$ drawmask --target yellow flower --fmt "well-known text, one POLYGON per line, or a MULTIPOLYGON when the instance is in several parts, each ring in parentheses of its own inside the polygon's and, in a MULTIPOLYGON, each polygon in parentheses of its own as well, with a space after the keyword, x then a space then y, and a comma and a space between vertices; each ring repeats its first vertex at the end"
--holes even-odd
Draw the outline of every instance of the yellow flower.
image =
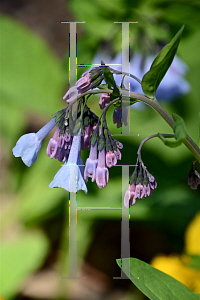
POLYGON ((200 255, 200 212, 198 212, 188 226, 185 233, 185 250, 187 254, 194 255, 200 255))
MULTIPOLYGON (((182 283, 186 286, 192 291, 200 294, 200 271, 196 269, 187 266, 190 262, 190 257, 183 255, 169 255, 171 256, 163 255, 157 255, 152 259, 151 264, 154 267, 167 274, 171 276, 182 283)), ((188 255, 200 255, 200 212, 198 212, 194 218, 190 223, 187 228, 185 234, 185 250, 188 255)))

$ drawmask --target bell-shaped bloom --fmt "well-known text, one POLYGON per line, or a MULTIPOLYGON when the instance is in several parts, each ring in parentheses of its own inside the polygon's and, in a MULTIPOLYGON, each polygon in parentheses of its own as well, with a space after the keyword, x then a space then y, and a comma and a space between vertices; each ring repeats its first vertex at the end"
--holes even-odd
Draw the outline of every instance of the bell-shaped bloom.
POLYGON ((141 199, 143 194, 143 188, 144 188, 142 184, 140 183, 136 185, 135 194, 135 198, 137 198, 141 199))
POLYGON ((116 157, 115 153, 110 150, 106 153, 106 165, 110 168, 115 165, 116 165, 117 161, 117 155, 116 157))
POLYGON ((81 131, 80 129, 77 135, 73 137, 73 140, 72 145, 67 163, 65 161, 65 163, 60 169, 55 176, 53 180, 49 185, 50 188, 55 188, 60 187, 70 192, 74 192, 75 193, 80 190, 83 190, 86 194, 87 192, 87 188, 83 177, 84 175, 84 165, 82 160, 80 156, 81 148, 81 131))
POLYGON ((90 149, 90 153, 89 157, 86 161, 85 169, 84 174, 84 179, 87 180, 89 176, 90 177, 92 178, 92 182, 94 182, 96 178, 96 170, 98 161, 97 158, 97 140, 94 145, 91 145, 90 149))
POLYGON ((75 83, 77 84, 75 84, 79 94, 81 94, 87 91, 91 88, 91 80, 89 72, 85 72, 81 78, 75 83))
POLYGON ((151 195, 152 191, 149 184, 146 186, 147 185, 143 185, 143 189, 141 195, 141 200, 143 198, 151 195))
POLYGON ((66 102, 69 103, 75 100, 78 95, 78 91, 76 87, 77 86, 73 86, 67 91, 68 92, 64 95, 63 100, 66 99, 67 99, 66 102))
POLYGON ((129 187, 127 191, 125 192, 124 201, 124 206, 127 208, 129 208, 129 203, 130 201, 130 205, 134 205, 136 202, 135 191, 136 187, 134 183, 132 183, 129 187))
POLYGON ((39 150, 40 150, 42 143, 42 141, 50 131, 54 128, 57 123, 55 122, 55 118, 54 118, 50 121, 42 128, 36 133, 32 133, 26 134, 20 137, 20 138, 17 142, 15 147, 12 149, 14 157, 21 157, 24 164, 28 166, 29 167, 34 163, 36 162, 39 150))
POLYGON ((102 93, 100 97, 99 104, 100 108, 103 109, 109 104, 110 100, 110 95, 107 93, 103 93, 103 95, 102 93))
POLYGON ((105 149, 103 148, 100 152, 99 150, 98 158, 98 162, 96 172, 96 182, 99 188, 105 187, 107 185, 109 177, 109 172, 107 168, 105 166, 106 155, 105 154, 105 149))

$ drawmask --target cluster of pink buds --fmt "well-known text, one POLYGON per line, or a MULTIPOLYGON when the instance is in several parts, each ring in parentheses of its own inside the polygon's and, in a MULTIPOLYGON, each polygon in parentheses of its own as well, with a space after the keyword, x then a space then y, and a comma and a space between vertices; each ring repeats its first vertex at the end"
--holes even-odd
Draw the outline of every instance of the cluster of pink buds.
POLYGON ((116 165, 118 159, 121 159, 121 152, 118 150, 123 148, 123 145, 119 142, 115 140, 110 136, 107 136, 107 140, 105 144, 104 132, 97 128, 94 132, 93 138, 91 138, 90 154, 88 160, 87 158, 85 168, 84 175, 84 179, 88 181, 88 177, 91 177, 92 182, 96 181, 98 187, 101 188, 106 186, 108 182, 109 176, 109 172, 107 167, 111 167, 115 165, 116 165), (101 134, 99 138, 97 138, 98 134, 97 132, 100 132, 101 134), (97 157, 97 150, 99 150, 98 156, 98 160, 97 157))
POLYGON ((131 204, 130 205, 134 205, 136 203, 136 199, 143 199, 143 198, 151 195, 153 190, 157 187, 157 183, 155 180, 154 176, 150 174, 144 166, 142 162, 137 165, 132 175, 130 180, 130 184, 129 188, 126 192, 124 198, 124 207, 129 208, 129 203, 131 204))

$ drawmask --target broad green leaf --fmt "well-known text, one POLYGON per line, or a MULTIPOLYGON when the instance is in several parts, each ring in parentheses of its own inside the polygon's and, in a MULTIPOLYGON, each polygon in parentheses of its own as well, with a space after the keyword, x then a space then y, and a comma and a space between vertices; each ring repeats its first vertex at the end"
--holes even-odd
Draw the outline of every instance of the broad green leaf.
POLYGON ((181 28, 169 44, 168 44, 162 49, 153 62, 149 71, 143 76, 142 81, 142 89, 145 94, 150 98, 154 98, 155 96, 156 91, 160 83, 165 75, 171 64, 176 53, 180 40, 182 32, 184 28, 184 24, 181 28))
POLYGON ((48 249, 48 243, 44 235, 38 232, 31 232, 31 231, 19 237, 15 240, 10 242, 2 242, 1 247, 1 295, 6 299, 12 299, 22 286, 24 280, 40 267, 47 253, 48 249))
MULTIPOLYGON (((150 265, 138 259, 134 258, 123 258, 122 261, 122 269, 123 271, 137 287, 140 290, 151 300, 193 300, 200 300, 200 295, 190 291, 186 286, 181 283, 170 276, 156 269, 150 265)), ((117 259, 117 264, 121 269, 121 259, 117 259)))
POLYGON ((184 121, 180 116, 174 113, 173 112, 172 116, 174 120, 173 130, 175 135, 175 141, 170 141, 162 136, 159 132, 158 135, 158 136, 163 142, 166 146, 173 148, 180 146, 184 141, 185 140, 187 135, 184 121))

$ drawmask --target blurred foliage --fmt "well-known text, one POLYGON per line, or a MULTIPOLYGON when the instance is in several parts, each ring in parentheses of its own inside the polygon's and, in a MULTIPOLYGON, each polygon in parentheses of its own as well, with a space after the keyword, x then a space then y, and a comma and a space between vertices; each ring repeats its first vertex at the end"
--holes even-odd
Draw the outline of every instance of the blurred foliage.
MULTIPOLYGON (((13 19, 2 15, 1 20, 1 137, 4 169, 2 191, 2 252, 3 262, 1 270, 2 274, 2 295, 7 299, 16 299, 15 295, 21 290, 27 279, 38 270, 47 265, 51 255, 55 256, 53 262, 61 266, 63 257, 59 252, 61 248, 66 258, 65 270, 67 274, 68 241, 64 247, 63 239, 68 239, 68 193, 62 189, 49 189, 48 185, 61 165, 58 161, 49 159, 45 152, 50 134, 44 141, 38 157, 37 163, 28 168, 24 166, 20 158, 13 158, 11 150, 20 136, 31 131, 37 131, 49 120, 51 115, 63 107, 64 84, 68 81, 68 50, 64 61, 60 62, 48 45, 31 30, 13 19)), ((167 43, 184 23, 185 27, 179 47, 178 53, 191 69, 187 77, 192 87, 191 93, 169 104, 162 105, 170 114, 174 112, 184 118, 188 134, 197 142, 198 136, 198 119, 200 86, 199 85, 199 58, 200 20, 199 16, 200 6, 199 1, 146 1, 132 1, 128 0, 106 1, 71 0, 67 4, 73 13, 75 20, 87 22, 76 26, 81 26, 82 32, 77 38, 77 54, 78 64, 84 63, 91 64, 94 56, 99 49, 114 55, 121 50, 121 24, 114 24, 113 21, 138 21, 138 24, 130 24, 130 46, 131 52, 138 50, 146 54, 159 48, 157 43, 167 43)), ((182 250, 182 239, 186 226, 200 208, 199 190, 191 190, 187 183, 187 177, 193 157, 184 145, 176 149, 170 149, 164 146, 159 139, 146 143, 142 151, 142 159, 156 179, 158 186, 151 197, 140 200, 131 208, 130 223, 135 225, 137 221, 141 224, 154 224, 166 232, 177 245, 177 249, 182 250)), ((124 145, 121 164, 135 164, 139 143, 149 135, 157 133, 173 133, 167 124, 150 108, 138 110, 130 110, 131 135, 139 133, 139 137, 116 137, 124 145)), ((88 194, 78 193, 78 207, 121 207, 123 196, 121 192, 121 167, 113 167, 109 172, 109 181, 106 188, 99 190, 94 182, 88 181, 88 194)), ((121 210, 78 210, 77 234, 79 262, 83 259, 96 233, 94 224, 102 220, 121 220, 121 210)), ((112 121, 113 107, 108 112, 108 125, 111 132, 121 134, 112 121)), ((94 96, 88 100, 89 107, 99 115, 98 97, 94 96)), ((84 150, 82 156, 84 163, 90 152, 84 150)), ((86 68, 77 68, 79 77, 86 68)))

